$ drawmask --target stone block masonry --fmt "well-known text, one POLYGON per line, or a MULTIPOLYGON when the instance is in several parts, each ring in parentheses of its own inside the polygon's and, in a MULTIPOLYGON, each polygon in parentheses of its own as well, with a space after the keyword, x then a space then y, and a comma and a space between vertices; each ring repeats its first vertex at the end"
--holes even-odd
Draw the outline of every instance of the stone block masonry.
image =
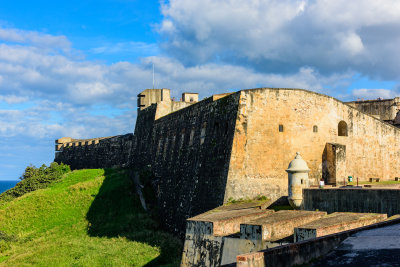
MULTIPOLYGON (((251 267, 260 266, 264 267, 287 266, 304 265, 306 266, 315 264, 315 259, 321 258, 328 254, 332 255, 331 251, 338 247, 341 243, 347 239, 353 239, 354 236, 363 235, 363 230, 370 230, 374 229, 381 233, 381 236, 374 234, 381 239, 386 237, 382 234, 381 227, 393 226, 397 229, 400 222, 400 219, 394 219, 354 229, 311 239, 300 242, 277 247, 257 252, 249 253, 237 256, 237 267, 251 267)), ((345 251, 344 253, 359 254, 358 251, 345 251)), ((333 254, 333 261, 339 255, 333 254)), ((353 266, 369 266, 371 265, 355 265, 353 266)), ((397 247, 398 241, 397 243, 392 247, 397 247)), ((390 253, 397 253, 394 250, 390 253)), ((368 247, 368 242, 364 243, 368 247)), ((381 242, 381 243, 388 244, 385 242, 381 242)), ((363 256, 366 254, 362 252, 363 256)), ((349 245, 347 248, 351 248, 349 245)))
POLYGON ((299 89, 270 89, 262 88, 240 91, 240 96, 225 196, 226 201, 230 198, 239 198, 254 197, 261 194, 271 199, 275 199, 288 194, 288 182, 285 170, 296 152, 300 152, 310 169, 309 176, 311 185, 317 185, 322 178, 327 182, 335 184, 341 182, 348 176, 358 177, 360 181, 367 181, 371 177, 379 177, 383 180, 393 180, 396 176, 400 176, 400 129, 386 123, 331 97, 299 89), (333 144, 336 149, 331 156, 326 148, 333 144))
MULTIPOLYGON (((166 228, 174 231, 183 237, 187 218, 200 214, 223 204, 232 143, 233 139, 239 94, 235 93, 216 100, 211 97, 180 110, 155 120, 152 130, 151 141, 147 143, 147 164, 151 166, 156 178, 155 184, 160 212, 160 217, 166 228)), ((137 140, 141 140, 139 134, 137 140)), ((140 161, 135 159, 134 163, 140 161)))
POLYGON ((336 233, 339 232, 349 230, 383 221, 387 218, 387 214, 365 213, 356 213, 336 212, 327 216, 304 225, 299 226, 294 229, 294 242, 297 242, 318 237, 336 233))
POLYGON ((70 146, 61 148, 56 154, 56 161, 69 164, 74 168, 128 167, 139 171, 145 167, 150 166, 155 178, 152 182, 157 196, 161 222, 166 229, 183 237, 187 219, 207 211, 228 202, 232 199, 254 199, 261 195, 273 201, 288 195, 288 179, 285 171, 295 152, 300 152, 310 169, 309 176, 310 184, 317 184, 322 178, 331 183, 338 183, 348 176, 358 177, 361 182, 371 177, 378 177, 382 180, 392 180, 396 177, 400 177, 400 133, 399 129, 331 97, 301 89, 259 88, 214 96, 196 102, 178 102, 170 100, 167 89, 155 91, 146 91, 139 103, 139 109, 134 135, 131 134, 95 140, 94 144, 82 146, 79 141, 70 146))
POLYGON ((274 244, 260 240, 256 241, 252 241, 241 239, 238 234, 241 224, 253 219, 273 213, 275 211, 266 209, 264 203, 260 202, 250 202, 252 203, 238 204, 232 204, 220 207, 194 217, 187 220, 184 247, 182 258, 181 266, 217 266, 234 263, 236 259, 236 255, 250 251, 255 251, 279 245, 278 243, 274 244))
POLYGON ((240 225, 241 238, 244 239, 258 240, 275 241, 292 236, 294 232, 294 228, 301 225, 321 218, 326 215, 326 212, 298 211, 284 210, 251 220, 248 222, 240 225))
POLYGON ((126 167, 130 165, 130 160, 133 155, 133 150, 134 138, 133 134, 127 134, 118 136, 88 139, 71 139, 73 138, 56 140, 56 144, 57 150, 54 161, 60 163, 62 162, 68 164, 72 169, 97 168, 126 167))
POLYGON ((337 189, 313 189, 303 189, 303 201, 305 210, 316 210, 316 209, 328 212, 328 213, 339 212, 379 213, 383 213, 389 216, 400 214, 400 191, 399 189, 375 189, 357 188, 353 189, 349 188, 337 189))
POLYGON ((259 209, 250 208, 248 209, 243 209, 221 210, 217 211, 213 210, 210 212, 205 213, 188 219, 188 222, 197 221, 201 221, 208 222, 212 223, 212 230, 211 234, 215 236, 222 236, 226 235, 233 234, 240 232, 240 224, 251 219, 252 220, 256 219, 256 218, 265 216, 274 212, 273 210, 259 209))

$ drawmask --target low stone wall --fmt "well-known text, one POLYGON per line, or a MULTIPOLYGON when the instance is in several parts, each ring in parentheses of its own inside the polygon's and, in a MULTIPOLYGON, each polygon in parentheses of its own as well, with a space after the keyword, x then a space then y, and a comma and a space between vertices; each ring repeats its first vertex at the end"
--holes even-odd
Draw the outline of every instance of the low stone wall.
POLYGON ((217 266, 230 264, 234 264, 238 254, 261 250, 266 248, 280 245, 280 243, 275 243, 264 241, 261 238, 257 240, 241 238, 239 233, 241 224, 260 217, 267 216, 275 211, 262 208, 267 202, 254 202, 252 203, 237 203, 219 207, 194 217, 187 220, 184 246, 181 265, 182 267, 191 266, 217 266))
POLYGON ((400 190, 396 189, 367 189, 361 188, 349 189, 303 189, 303 204, 305 210, 316 210, 325 211, 329 213, 338 212, 382 213, 385 213, 389 216, 400 214, 400 190))
POLYGON ((54 162, 63 163, 70 165, 71 169, 96 168, 127 167, 130 163, 132 157, 134 142, 134 138, 133 134, 125 134, 127 135, 122 135, 105 138, 87 139, 88 140, 81 139, 66 143, 59 148, 60 151, 56 152, 55 158, 54 162))
POLYGON ((334 234, 316 238, 292 244, 277 247, 253 253, 250 253, 237 256, 237 267, 248 267, 281 266, 289 266, 306 264, 315 259, 324 256, 339 245, 344 240, 359 231, 373 229, 390 225, 398 224, 400 223, 400 219, 394 219, 392 220, 383 222, 355 229, 334 234))

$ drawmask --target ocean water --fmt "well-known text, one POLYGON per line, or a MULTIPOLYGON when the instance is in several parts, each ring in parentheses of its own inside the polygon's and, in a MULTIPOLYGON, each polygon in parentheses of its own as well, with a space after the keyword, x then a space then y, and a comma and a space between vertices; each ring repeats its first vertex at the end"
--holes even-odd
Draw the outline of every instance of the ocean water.
POLYGON ((0 193, 1 193, 15 186, 19 181, 20 180, 12 180, 8 181, 0 180, 0 193))

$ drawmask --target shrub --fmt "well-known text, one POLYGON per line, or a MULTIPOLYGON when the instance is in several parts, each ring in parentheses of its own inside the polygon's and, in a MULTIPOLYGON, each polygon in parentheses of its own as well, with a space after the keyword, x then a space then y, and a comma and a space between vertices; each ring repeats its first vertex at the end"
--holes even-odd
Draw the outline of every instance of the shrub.
POLYGON ((57 180, 61 179, 62 175, 70 171, 70 167, 62 163, 60 164, 54 162, 48 167, 44 164, 39 168, 32 165, 28 166, 25 171, 20 178, 21 182, 18 183, 15 187, 8 190, 0 194, 0 201, 9 201, 13 199, 21 196, 27 193, 40 189, 45 188, 52 183, 57 180))

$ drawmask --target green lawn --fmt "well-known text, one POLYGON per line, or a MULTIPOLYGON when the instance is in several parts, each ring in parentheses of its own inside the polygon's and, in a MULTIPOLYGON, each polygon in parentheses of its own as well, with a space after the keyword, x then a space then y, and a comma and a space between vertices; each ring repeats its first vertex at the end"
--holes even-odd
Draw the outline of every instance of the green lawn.
MULTIPOLYGON (((359 181, 359 185, 369 184, 374 185, 385 185, 396 184, 400 184, 400 181, 389 180, 389 181, 372 182, 366 181, 359 181)), ((348 185, 357 185, 357 182, 355 181, 351 182, 349 182, 348 185)))
POLYGON ((47 188, 35 191, 9 202, 0 204, 0 266, 26 266, 30 265, 47 266, 142 266, 179 265, 182 246, 181 242, 171 235, 161 231, 156 222, 144 212, 137 197, 133 192, 133 184, 123 170, 97 169, 95 170, 82 170, 69 173, 59 182, 51 185, 47 188))

